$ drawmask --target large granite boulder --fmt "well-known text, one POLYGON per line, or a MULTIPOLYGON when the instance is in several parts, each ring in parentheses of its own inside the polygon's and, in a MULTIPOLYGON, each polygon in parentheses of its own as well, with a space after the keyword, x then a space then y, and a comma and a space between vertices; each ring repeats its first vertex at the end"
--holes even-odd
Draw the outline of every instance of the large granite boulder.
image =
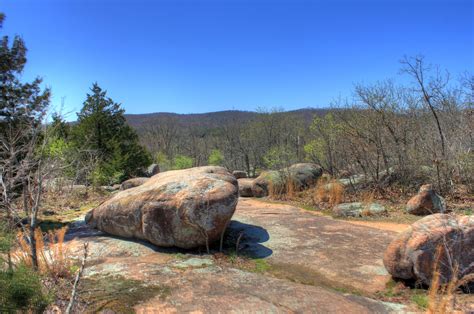
POLYGON ((352 203, 342 203, 337 205, 333 208, 333 212, 335 216, 340 217, 359 217, 381 215, 387 212, 384 206, 377 203, 373 203, 365 204, 361 202, 354 202, 352 203))
POLYGON ((160 169, 159 165, 154 163, 149 166, 148 167, 145 172, 146 177, 151 177, 159 173, 160 173, 160 169))
POLYGON ((145 177, 138 177, 136 178, 132 178, 125 181, 121 183, 120 188, 120 190, 125 190, 139 186, 143 184, 149 180, 149 178, 145 177))
POLYGON ((237 180, 224 167, 208 166, 160 173, 154 176, 140 186, 117 193, 110 199, 88 213, 86 217, 86 223, 91 226, 107 233, 123 237, 144 239, 158 246, 188 248, 198 247, 217 240, 225 229, 235 210, 238 199, 238 189, 237 180))
POLYGON ((254 180, 253 193, 255 197, 263 197, 269 195, 270 189, 277 193, 283 191, 288 183, 290 182, 295 190, 302 190, 315 185, 317 181, 322 175, 322 168, 316 164, 308 163, 298 163, 287 168, 276 170, 266 171, 254 180))
POLYGON ((252 189, 254 184, 254 180, 250 178, 240 178, 242 179, 238 179, 239 191, 239 195, 242 197, 253 197, 253 191, 252 189))
POLYGON ((453 271, 456 266, 459 268, 457 274, 458 278, 474 272, 474 216, 458 216, 446 214, 433 214, 420 219, 393 240, 386 250, 383 260, 385 267, 393 277, 408 280, 414 280, 429 286, 432 281, 435 265, 440 273, 440 283, 448 283, 456 272, 453 271))
POLYGON ((446 212, 446 204, 444 198, 438 195, 433 188, 432 184, 427 184, 421 186, 417 195, 416 195, 409 200, 406 207, 407 212, 414 215, 427 215, 435 213, 442 213, 446 212))

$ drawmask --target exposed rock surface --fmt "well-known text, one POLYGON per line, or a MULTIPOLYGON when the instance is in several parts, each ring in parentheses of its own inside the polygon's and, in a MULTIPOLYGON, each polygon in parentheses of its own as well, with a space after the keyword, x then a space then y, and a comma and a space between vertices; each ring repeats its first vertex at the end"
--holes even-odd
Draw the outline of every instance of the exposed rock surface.
POLYGON ((275 189, 277 191, 283 189, 288 182, 291 182, 296 190, 301 190, 309 187, 315 185, 317 181, 322 174, 322 168, 316 164, 308 163, 299 163, 284 169, 278 170, 266 171, 254 180, 253 193, 255 197, 262 197, 268 195, 271 188, 275 189))
POLYGON ((253 197, 253 189, 254 180, 249 178, 240 178, 242 179, 238 179, 239 191, 239 195, 242 197, 253 197))
POLYGON ((132 178, 125 181, 121 183, 120 188, 120 190, 125 190, 139 186, 143 184, 149 180, 149 178, 145 177, 138 177, 136 178, 132 178))
POLYGON ((416 215, 427 215, 435 213, 442 213, 446 212, 446 204, 444 198, 438 195, 433 188, 432 184, 421 185, 418 194, 413 197, 408 201, 406 209, 408 213, 416 215))
MULTIPOLYGON (((383 290, 390 277, 382 262, 383 252, 395 236, 395 232, 362 226, 320 215, 288 205, 263 202, 257 199, 241 198, 236 212, 229 227, 237 236, 242 230, 244 235, 241 242, 244 253, 257 258, 266 258, 273 265, 275 272, 286 278, 292 278, 296 281, 311 284, 325 285, 352 291, 361 291, 372 293, 383 290), (351 258, 341 258, 343 256, 351 258)), ((402 230, 407 226, 401 225, 402 230)))
POLYGON ((157 248, 140 241, 132 241, 116 237, 109 237, 86 226, 70 229, 67 238, 72 247, 72 256, 79 258, 83 255, 83 242, 90 243, 88 263, 83 275, 81 298, 87 298, 87 312, 122 312, 120 305, 134 306, 127 312, 148 313, 189 313, 229 312, 237 313, 393 313, 416 312, 406 306, 373 299, 376 291, 383 290, 390 277, 383 267, 382 252, 396 233, 365 226, 358 226, 346 221, 340 221, 287 205, 262 202, 255 199, 240 199, 238 208, 229 227, 229 237, 243 233, 240 249, 241 255, 265 258, 259 261, 268 266, 267 271, 254 271, 240 267, 239 263, 221 263, 219 259, 192 251, 184 252, 169 248, 157 248), (148 292, 154 286, 161 287, 154 297, 141 298, 136 301, 121 297, 132 293, 122 285, 108 284, 119 275, 126 281, 137 280, 127 287, 148 292), (105 285, 108 291, 101 291, 100 287, 105 285))
POLYGON ((380 215, 386 213, 385 207, 379 204, 375 203, 366 204, 359 202, 355 202, 351 203, 342 203, 337 205, 333 208, 333 212, 335 216, 342 217, 360 217, 376 215, 380 215))
POLYGON ((233 171, 232 173, 236 179, 247 178, 247 172, 238 170, 233 171))
POLYGON ((145 174, 148 178, 149 177, 153 176, 159 173, 160 173, 160 169, 158 164, 152 164, 146 169, 145 174))
POLYGON ((234 213, 238 198, 237 181, 225 168, 210 166, 165 172, 154 176, 138 187, 117 193, 110 199, 88 213, 86 221, 89 225, 100 230, 114 235, 131 238, 145 239, 156 245, 167 247, 174 246, 184 248, 191 248, 205 245, 207 241, 210 243, 218 239, 234 213))
POLYGON ((408 229, 391 242, 384 255, 384 264, 386 268, 393 277, 408 280, 415 280, 427 285, 431 284, 434 267, 434 265, 439 265, 440 276, 441 281, 445 283, 449 281, 453 275, 452 268, 447 265, 459 264, 459 278, 474 271, 474 216, 459 216, 444 214, 433 214, 417 221, 408 229), (438 251, 439 258, 435 259, 438 251))

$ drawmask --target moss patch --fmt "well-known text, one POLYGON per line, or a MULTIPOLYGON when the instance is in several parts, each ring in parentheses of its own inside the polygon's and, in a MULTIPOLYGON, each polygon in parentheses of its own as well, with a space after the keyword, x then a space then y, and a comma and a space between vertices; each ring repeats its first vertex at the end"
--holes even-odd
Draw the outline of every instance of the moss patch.
POLYGON ((87 304, 87 313, 94 313, 106 310, 110 310, 116 313, 134 313, 133 306, 157 296, 163 299, 170 295, 171 291, 169 287, 157 285, 151 285, 141 281, 128 279, 121 276, 108 276, 102 277, 84 278, 81 282, 81 287, 79 293, 81 298, 81 302, 87 304))
POLYGON ((421 292, 423 293, 414 293, 411 298, 411 301, 417 305, 419 309, 425 310, 428 306, 428 298, 426 294, 426 293, 421 292))
POLYGON ((40 216, 39 221, 40 219, 39 225, 43 232, 47 232, 50 230, 58 229, 63 227, 83 216, 89 211, 99 205, 99 202, 94 202, 85 204, 77 209, 71 209, 58 212, 51 215, 44 215, 40 216))
POLYGON ((253 264, 253 269, 250 270, 257 273, 263 273, 268 271, 271 269, 271 265, 264 259, 255 259, 254 261, 253 259, 254 266, 253 264))

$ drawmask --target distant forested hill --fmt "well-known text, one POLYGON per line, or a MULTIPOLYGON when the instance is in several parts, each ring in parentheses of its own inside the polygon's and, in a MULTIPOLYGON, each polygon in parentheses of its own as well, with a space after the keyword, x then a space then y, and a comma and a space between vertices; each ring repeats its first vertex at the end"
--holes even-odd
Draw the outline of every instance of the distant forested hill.
POLYGON ((286 155, 290 154, 293 160, 303 160, 304 156, 303 148, 306 143, 305 134, 308 134, 309 126, 315 116, 324 116, 329 109, 306 108, 292 111, 278 111, 256 112, 234 110, 197 114, 154 113, 146 114, 127 114, 126 118, 129 124, 136 129, 142 144, 151 152, 162 169, 176 168, 176 164, 184 163, 189 166, 199 166, 209 164, 211 156, 230 169, 245 169, 249 171, 264 167, 265 156, 269 154, 286 155))
MULTIPOLYGON (((218 128, 230 122, 240 122, 244 123, 256 118, 262 114, 262 113, 251 111, 227 110, 229 111, 223 111, 194 114, 181 114, 161 112, 142 114, 125 114, 127 122, 139 132, 143 129, 162 121, 162 119, 171 119, 178 122, 181 126, 185 127, 218 128)), ((310 123, 315 115, 321 116, 327 113, 329 109, 304 108, 304 109, 282 112, 277 113, 280 115, 290 116, 293 118, 306 123, 310 123)))

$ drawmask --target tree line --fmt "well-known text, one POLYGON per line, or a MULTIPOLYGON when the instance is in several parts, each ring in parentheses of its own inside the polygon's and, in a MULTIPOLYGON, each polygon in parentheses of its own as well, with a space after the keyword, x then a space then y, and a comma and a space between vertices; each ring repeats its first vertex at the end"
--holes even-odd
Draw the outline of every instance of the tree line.
POLYGON ((309 161, 320 164, 326 172, 335 177, 351 174, 361 174, 376 187, 382 188, 394 183, 414 187, 423 182, 433 182, 440 190, 449 192, 456 183, 466 184, 472 188, 474 171, 473 138, 474 121, 473 116, 474 75, 465 73, 455 79, 435 66, 428 64, 422 56, 404 58, 401 62, 401 71, 408 83, 398 84, 393 80, 386 80, 368 85, 356 84, 351 98, 335 100, 324 114, 316 114, 309 118, 293 112, 259 109, 256 114, 245 120, 228 118, 216 126, 198 126, 180 121, 176 116, 162 116, 137 128, 141 142, 152 154, 163 170, 173 168, 173 161, 187 160, 187 166, 199 166, 209 164, 219 164, 233 170, 245 170, 251 177, 266 169, 279 169, 293 163, 309 161))

